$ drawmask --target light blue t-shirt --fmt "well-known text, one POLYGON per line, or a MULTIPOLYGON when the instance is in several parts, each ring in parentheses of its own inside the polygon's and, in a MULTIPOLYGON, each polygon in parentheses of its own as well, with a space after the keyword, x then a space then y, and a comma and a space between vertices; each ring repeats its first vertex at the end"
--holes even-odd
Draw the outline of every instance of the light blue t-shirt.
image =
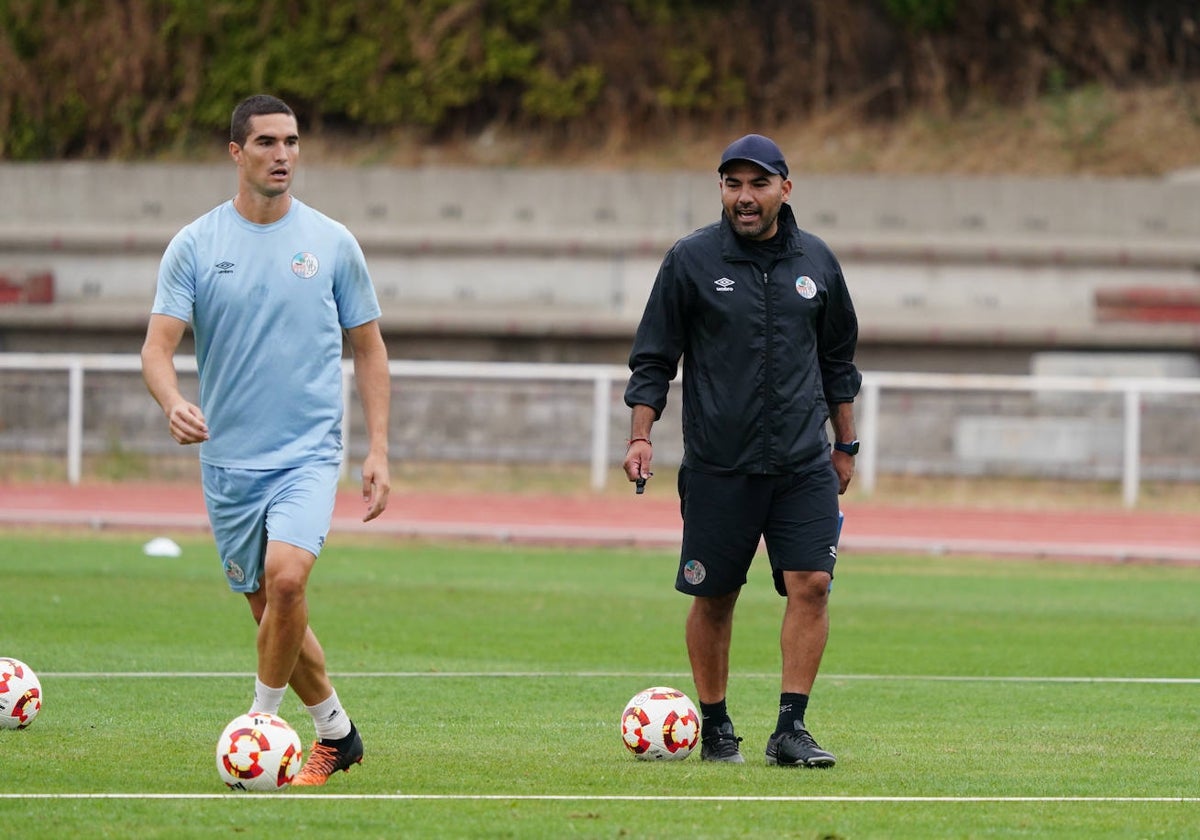
POLYGON ((161 261, 153 312, 192 322, 200 382, 199 402, 209 426, 210 439, 200 445, 200 460, 211 465, 252 469, 288 468, 314 461, 340 461, 343 405, 341 370, 343 331, 379 318, 381 312, 361 248, 345 226, 293 198, 287 214, 274 224, 258 225, 245 220, 228 201, 183 228, 170 242, 161 261))

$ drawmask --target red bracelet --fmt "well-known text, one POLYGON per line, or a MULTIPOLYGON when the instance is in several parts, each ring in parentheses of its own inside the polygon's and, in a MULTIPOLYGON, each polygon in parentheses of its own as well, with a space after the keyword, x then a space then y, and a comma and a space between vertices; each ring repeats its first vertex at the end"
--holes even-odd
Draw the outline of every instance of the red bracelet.
POLYGON ((627 447, 631 445, 636 442, 646 442, 647 444, 652 446, 652 443, 650 439, 645 437, 635 437, 627 440, 627 447))

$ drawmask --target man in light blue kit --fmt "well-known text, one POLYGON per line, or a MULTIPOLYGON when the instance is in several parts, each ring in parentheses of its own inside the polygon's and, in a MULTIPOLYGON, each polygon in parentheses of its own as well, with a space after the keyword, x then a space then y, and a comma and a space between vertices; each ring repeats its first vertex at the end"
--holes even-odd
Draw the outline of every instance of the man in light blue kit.
POLYGON ((160 266, 157 291, 141 356, 145 383, 167 417, 171 435, 179 444, 199 444, 203 490, 217 548, 231 590, 245 594, 257 625, 257 675, 251 712, 277 713, 289 684, 314 719, 317 740, 293 785, 323 785, 332 774, 362 761, 363 742, 328 678, 322 647, 308 624, 306 583, 330 528, 341 462, 343 409, 341 366, 344 329, 352 349, 355 377, 368 433, 368 452, 362 466, 363 521, 373 520, 385 510, 390 487, 387 434, 390 394, 387 353, 379 327, 380 310, 360 245, 344 226, 300 202, 289 192, 300 152, 296 117, 287 104, 272 95, 246 98, 233 112, 229 150, 238 172, 238 194, 182 229, 168 245, 160 266), (193 329, 199 373, 199 407, 186 400, 178 386, 174 356, 189 321, 193 329))

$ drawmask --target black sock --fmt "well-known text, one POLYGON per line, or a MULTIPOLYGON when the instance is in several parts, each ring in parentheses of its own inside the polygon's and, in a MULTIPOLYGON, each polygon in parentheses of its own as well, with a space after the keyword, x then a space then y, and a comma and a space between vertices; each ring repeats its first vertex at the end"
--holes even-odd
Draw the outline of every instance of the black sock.
POLYGON ((809 698, 806 694, 784 692, 780 696, 780 703, 776 734, 804 728, 804 718, 809 698))
POLYGON ((722 699, 716 703, 708 704, 701 702, 700 709, 702 721, 701 736, 705 737, 716 733, 721 725, 731 722, 727 711, 726 700, 722 699))

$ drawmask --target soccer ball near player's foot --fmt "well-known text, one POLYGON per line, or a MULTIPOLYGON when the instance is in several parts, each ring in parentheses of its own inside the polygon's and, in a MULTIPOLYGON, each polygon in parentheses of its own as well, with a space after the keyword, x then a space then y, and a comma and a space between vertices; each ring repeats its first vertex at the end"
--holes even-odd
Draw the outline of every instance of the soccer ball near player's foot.
POLYGON ((687 757, 698 744, 700 735, 700 719, 695 706, 685 694, 670 687, 651 687, 640 692, 630 699, 621 717, 621 735, 626 748, 641 760, 681 760, 687 757))
POLYGON ((241 791, 277 791, 287 787, 300 769, 302 762, 302 746, 299 736, 286 721, 275 715, 263 713, 248 713, 235 718, 222 732, 216 748, 216 765, 221 780, 231 789, 241 791))

